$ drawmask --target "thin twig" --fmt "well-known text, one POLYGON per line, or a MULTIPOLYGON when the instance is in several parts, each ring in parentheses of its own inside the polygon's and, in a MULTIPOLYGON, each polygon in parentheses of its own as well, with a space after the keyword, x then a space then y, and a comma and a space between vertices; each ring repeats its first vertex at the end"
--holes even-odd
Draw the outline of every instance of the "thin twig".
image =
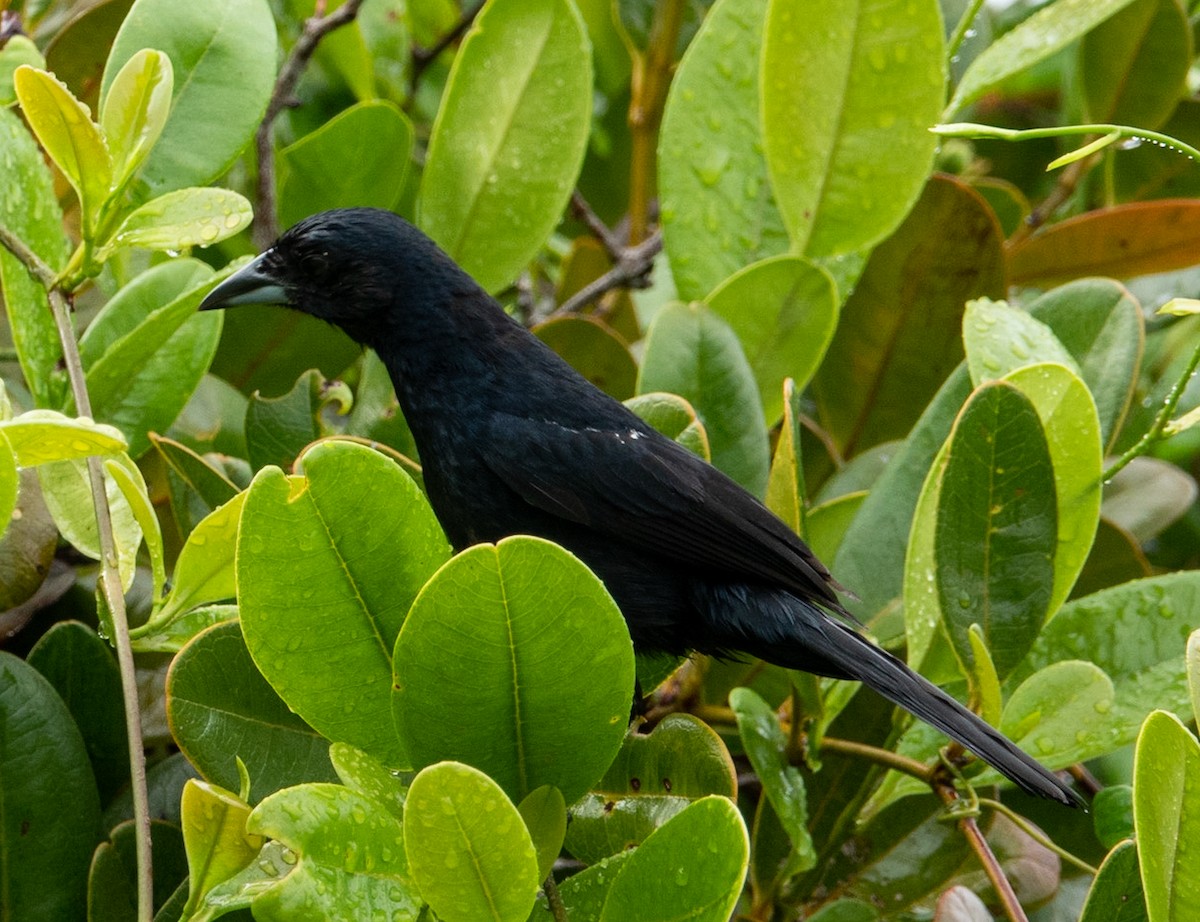
POLYGON ((977 802, 982 806, 987 807, 1003 815, 1032 839, 1044 847, 1058 855, 1060 859, 1094 876, 1098 874, 1098 869, 1057 845, 1040 830, 1027 820, 999 801, 980 797, 977 802))
POLYGON ((614 266, 598 278, 582 288, 556 309, 550 317, 557 317, 577 313, 611 290, 622 288, 644 288, 650 286, 649 275, 653 267, 655 258, 662 249, 662 233, 657 230, 640 244, 621 249, 614 266))
POLYGON ((412 54, 413 61, 410 82, 411 87, 415 89, 423 72, 440 54, 461 37, 472 24, 482 8, 484 4, 480 3, 470 10, 465 12, 450 30, 443 35, 429 48, 413 47, 412 54))
POLYGON ((546 895, 550 910, 556 922, 568 922, 568 915, 560 893, 558 889, 552 871, 543 884, 543 889, 546 895))
POLYGON ((278 235, 275 195, 275 168, 273 138, 273 124, 283 109, 293 104, 293 94, 299 79, 321 40, 332 31, 354 20, 364 0, 349 0, 329 15, 323 15, 325 0, 318 0, 314 15, 305 21, 302 32, 280 71, 265 113, 255 138, 258 166, 257 199, 251 236, 259 250, 268 247, 278 235))
POLYGON ((600 242, 611 259, 615 262, 619 260, 625 248, 624 242, 598 216, 577 188, 572 194, 570 205, 573 215, 587 226, 596 239, 600 242))
MULTIPOLYGON (((97 523, 101 555, 100 585, 110 614, 121 679, 131 771, 131 788, 136 834, 138 922, 151 922, 153 915, 153 885, 150 818, 145 770, 145 758, 137 684, 124 597, 117 562, 117 554, 101 459, 93 455, 86 459, 97 523)), ((0 226, 0 243, 16 256, 46 291, 58 333, 78 415, 91 418, 92 413, 84 372, 73 329, 67 296, 56 284, 56 273, 22 241, 6 228, 0 226)))
POLYGON ((970 5, 963 13, 948 44, 946 55, 947 60, 954 61, 960 52, 963 43, 970 32, 970 28, 984 4, 985 0, 971 0, 970 5))
MULTIPOLYGON (((958 822, 959 828, 978 858, 1008 918, 1013 922, 1029 922, 1010 883, 1006 877, 999 861, 991 849, 977 823, 975 812, 959 815, 958 822)), ((935 790, 946 806, 952 809, 961 809, 964 805, 952 783, 936 783, 935 790)))
POLYGON ((1068 165, 1059 176, 1055 186, 1042 202, 1033 207, 1030 213, 1009 238, 1007 244, 1011 246, 1024 240, 1049 220, 1057 211, 1074 193, 1084 175, 1093 167, 1102 155, 1098 153, 1068 165))

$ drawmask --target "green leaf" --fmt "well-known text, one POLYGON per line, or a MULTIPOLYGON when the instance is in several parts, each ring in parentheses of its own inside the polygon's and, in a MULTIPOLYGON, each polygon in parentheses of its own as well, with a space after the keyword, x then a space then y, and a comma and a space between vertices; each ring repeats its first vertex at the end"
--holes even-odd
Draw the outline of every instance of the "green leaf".
POLYGON ((447 922, 486 920, 522 922, 530 915, 539 883, 537 854, 521 816, 500 787, 484 773, 462 763, 442 762, 424 769, 411 783, 404 819, 404 844, 408 854, 413 879, 437 916, 447 922))
POLYGON ((23 64, 40 69, 46 69, 46 62, 33 40, 22 34, 10 35, 0 50, 0 107, 9 107, 17 101, 13 80, 14 71, 23 64))
POLYGON ((206 779, 227 789, 240 787, 235 757, 247 765, 252 781, 250 801, 254 803, 276 790, 305 781, 334 779, 327 755, 327 742, 285 705, 253 666, 237 622, 226 622, 202 631, 175 656, 166 680, 167 715, 173 739, 206 779))
POLYGON ((1106 848, 1113 848, 1123 840, 1132 838, 1134 834, 1133 815, 1133 787, 1128 784, 1116 784, 1108 786, 1097 792, 1091 803, 1093 814, 1093 827, 1098 841, 1106 848))
POLYGON ((238 610, 236 604, 216 604, 193 608, 169 619, 155 620, 131 632, 133 651, 140 653, 177 653, 198 634, 211 626, 238 619, 238 610))
POLYGON ((106 110, 120 70, 144 48, 157 49, 171 59, 174 81, 169 115, 160 137, 144 163, 139 179, 151 196, 189 186, 203 186, 226 171, 247 144, 262 118, 274 83, 277 60, 276 30, 269 6, 257 0, 210 0, 204 3, 180 3, 176 0, 135 0, 118 33, 107 61, 101 85, 101 111, 106 110))
MULTIPOLYGON (((229 501, 238 492, 237 487, 223 471, 219 470, 186 446, 171 439, 151 435, 151 441, 172 473, 195 494, 209 511, 229 501)), ((181 529, 190 532, 192 527, 184 527, 185 523, 180 520, 181 529)))
POLYGON ((140 470, 128 457, 123 455, 117 460, 106 460, 103 465, 105 473, 116 485, 125 499, 142 534, 151 563, 153 586, 153 599, 155 603, 161 600, 165 579, 165 555, 161 530, 145 481, 140 470))
POLYGON ((864 271, 843 305, 836 333, 812 385, 820 419, 846 455, 854 455, 878 443, 906 436, 939 388, 962 359, 961 322, 965 300, 982 296, 1003 297, 1005 290, 1003 235, 990 209, 966 184, 950 177, 935 174, 902 224, 870 253, 864 271))
POLYGON ((1194 714, 1200 713, 1200 631, 1195 630, 1188 636, 1186 651, 1186 664, 1191 701, 1194 714))
MULTIPOLYGON (((878 911, 868 903, 853 899, 839 899, 827 905, 811 916, 808 922, 877 922, 880 917, 878 911)), ((934 922, 942 922, 941 919, 934 922)))
POLYGON ((19 475, 15 456, 1 428, 0 431, 0 537, 4 534, 9 525, 17 505, 19 489, 19 475))
POLYGON ((274 922, 310 918, 342 922, 385 917, 392 922, 416 922, 423 906, 411 882, 401 823, 378 802, 336 784, 305 784, 281 791, 264 800, 249 816, 246 829, 252 834, 268 836, 286 845, 298 860, 293 871, 253 898, 254 919, 274 922))
POLYGON ((624 402, 627 407, 659 432, 676 441, 706 461, 711 461, 711 450, 707 432, 691 403, 679 395, 659 392, 639 394, 624 402))
POLYGON ((783 419, 771 464, 765 498, 766 505, 798 534, 806 535, 806 505, 808 501, 802 461, 802 435, 801 408, 802 390, 796 387, 795 380, 784 379, 782 390, 783 419))
POLYGON ((1151 542, 1182 516, 1193 503, 1197 495, 1197 484, 1193 477, 1176 465, 1158 458, 1136 457, 1106 485, 1102 508, 1105 516, 1127 532, 1139 545, 1151 542))
POLYGON ((607 772, 588 794, 572 805, 565 846, 578 859, 593 864, 639 843, 694 801, 712 795, 735 797, 736 777, 729 751, 713 729, 690 714, 672 714, 662 720, 648 736, 631 729, 607 772))
POLYGON ((553 866, 561 851, 566 831, 568 819, 565 802, 561 793, 557 788, 546 785, 532 791, 518 805, 518 810, 534 844, 538 861, 538 880, 545 880, 553 870, 553 866))
POLYGON ((147 48, 136 53, 123 65, 110 86, 102 109, 100 123, 112 154, 115 189, 120 189, 142 164, 161 135, 169 114, 174 77, 170 58, 160 52, 147 48))
POLYGON ((705 300, 709 308, 728 323, 738 336, 757 381, 765 418, 772 425, 783 413, 782 386, 785 379, 792 378, 798 390, 803 391, 821 363, 838 322, 838 297, 832 278, 825 270, 797 257, 779 256, 748 266, 725 281, 705 300))
POLYGON ((330 441, 318 444, 303 456, 303 477, 287 478, 278 468, 264 468, 249 488, 242 513, 237 549, 236 576, 243 631, 251 653, 263 675, 297 713, 332 740, 351 743, 394 767, 404 763, 404 754, 391 722, 392 648, 410 605, 424 583, 450 555, 446 541, 422 492, 399 467, 383 455, 354 443, 330 441), (337 624, 336 644, 330 644, 329 630, 337 624), (347 689, 348 676, 354 681, 352 694, 347 689))
POLYGON ((413 150, 413 125, 395 104, 381 100, 371 100, 351 106, 279 153, 281 179, 279 195, 280 225, 286 228, 311 215, 330 208, 361 207, 394 208, 399 200, 408 172, 413 150), (345 169, 351 162, 355 169, 345 169))
POLYGON ((107 804, 123 788, 129 784, 129 758, 119 669, 109 645, 90 628, 77 621, 57 622, 43 635, 30 651, 27 660, 58 692, 79 730, 90 761, 102 803, 107 804))
POLYGON ((36 472, 32 470, 19 471, 19 482, 16 504, 6 525, 6 530, 0 534, 0 611, 14 608, 31 599, 47 579, 59 541, 59 533, 43 501, 36 472))
POLYGON ((653 833, 622 866, 619 875, 612 885, 601 916, 601 922, 616 922, 634 918, 648 922, 688 919, 697 922, 726 922, 741 893, 748 866, 749 844, 744 824, 733 802, 723 797, 707 797, 693 804, 653 833))
MULTIPOLYGON (((137 828, 134 820, 126 820, 113 828, 105 841, 100 843, 93 854, 88 883, 87 918, 92 922, 123 922, 136 917, 138 897, 137 828)), ((153 857, 153 907, 160 912, 186 872, 186 857, 180 832, 175 825, 153 818, 150 824, 150 838, 153 857)))
POLYGON ((967 629, 974 624, 980 625, 999 675, 1006 675, 1026 654, 1047 614, 1053 579, 1054 555, 1058 530, 1055 484, 1046 437, 1034 406, 1018 389, 1002 382, 979 387, 962 411, 949 441, 937 510, 934 547, 939 605, 957 657, 969 670, 974 660, 967 629))
MULTIPOLYGON (((630 850, 620 852, 593 864, 566 879, 558 884, 559 894, 571 922, 598 922, 610 889, 621 869, 634 852, 630 850)), ((539 899, 530 918, 530 922, 557 922, 546 902, 539 899)))
POLYGON ((397 820, 402 821, 408 786, 397 775, 369 754, 345 743, 335 743, 330 746, 329 755, 339 779, 348 788, 377 801, 389 811, 397 820))
POLYGON ((1082 279, 1062 286, 1040 297, 1028 306, 1030 316, 1048 326, 1078 364, 1081 375, 1096 403, 1105 448, 1112 446, 1132 398, 1143 351, 1145 326, 1140 305, 1124 286, 1110 279, 1082 279))
POLYGON ((85 236, 90 237, 96 233, 101 210, 109 195, 113 170, 109 151, 99 127, 92 121, 90 111, 73 96, 67 87, 46 71, 23 65, 14 72, 14 85, 24 115, 44 149, 73 187, 79 199, 83 217, 85 236))
POLYGON ((928 130, 941 112, 946 76, 943 31, 939 6, 935 0, 921 0, 907 5, 904 15, 898 17, 885 0, 822 0, 816 3, 797 0, 773 0, 768 7, 761 63, 762 107, 766 159, 778 207, 791 236, 793 250, 811 256, 844 253, 864 248, 886 237, 904 218, 927 180, 937 140, 928 130))
MULTIPOLYGON (((6 228, 21 239, 55 271, 65 266, 70 251, 51 174, 41 152, 17 114, 0 107, 0 147, 5 153, 5 182, 0 185, 0 219, 6 228)), ((9 329, 25 381, 37 407, 59 407, 67 390, 67 380, 62 364, 62 349, 45 290, 29 273, 23 264, 5 248, 0 247, 0 275, 9 329)))
POLYGON ((1132 841, 1127 840, 1117 844, 1105 858, 1088 892, 1079 922, 1146 922, 1146 905, 1139 873, 1137 848, 1132 841))
MULTIPOLYGON (((296 854, 280 842, 268 841, 259 852, 257 858, 240 872, 215 885, 205 894, 197 913, 189 918, 187 922, 208 922, 234 910, 249 910, 259 895, 272 890, 291 873, 297 862, 296 854)), ((266 921, 266 915, 258 917, 266 921)))
POLYGON ((1020 309, 1012 307, 1002 301, 981 298, 968 302, 963 319, 963 336, 971 377, 976 386, 988 381, 997 379, 1025 366, 1041 363, 1053 363, 1064 365, 1076 374, 1081 374, 1075 361, 1046 324, 1020 309))
POLYGON ((703 299, 728 277, 749 264, 788 251, 788 235, 773 200, 762 152, 762 130, 759 118, 759 61, 766 6, 761 0, 719 0, 709 12, 675 72, 663 114, 658 153, 658 184, 664 243, 679 296, 686 299, 703 299))
POLYGON ((546 783, 558 788, 569 803, 577 799, 605 772, 620 744, 627 724, 634 679, 633 651, 623 617, 599 580, 567 551, 541 539, 517 535, 493 545, 478 545, 452 558, 420 592, 396 641, 393 711, 397 727, 415 767, 443 760, 465 761, 487 772, 510 795, 519 799, 546 783), (453 658, 443 655, 448 648, 458 651, 453 658))
POLYGON ((234 235, 249 225, 252 217, 252 206, 241 194, 224 189, 192 187, 169 192, 150 200, 130 214, 117 229, 110 240, 100 252, 99 258, 103 259, 111 249, 122 246, 133 246, 156 250, 181 250, 196 246, 208 246, 234 235))
POLYGON ((746 754, 762 784, 763 790, 792 844, 793 850, 783 874, 789 875, 810 869, 816 864, 817 855, 807 827, 808 817, 804 781, 798 769, 789 764, 787 752, 787 739, 774 712, 764 700, 748 688, 738 688, 731 693, 729 701, 737 719, 738 729, 746 754))
POLYGON ((757 496, 763 496, 768 478, 769 454, 765 422, 760 409, 757 384, 734 331, 721 319, 702 304, 672 304, 660 310, 647 335, 638 384, 638 393, 661 391, 677 394, 692 403, 704 425, 712 445, 712 463, 757 496))
POLYGON ((627 345, 610 327, 586 315, 574 315, 553 318, 532 328, 532 332, 568 362, 594 385, 616 399, 623 400, 632 397, 636 386, 637 364, 627 345))
POLYGON ((992 43, 967 67, 946 110, 947 115, 957 112, 1006 79, 1030 68, 1080 38, 1133 1, 1131 0, 1057 0, 1044 6, 992 43))
POLYGON ((559 220, 580 170, 588 136, 592 106, 592 57, 584 25, 574 5, 564 0, 495 0, 482 10, 456 56, 430 140, 420 191, 419 225, 486 289, 493 292, 508 284, 537 252, 559 220))
MULTIPOLYGON (((85 556, 98 561, 103 559, 100 545, 90 477, 84 460, 69 460, 40 465, 38 472, 44 499, 63 537, 85 556)), ((122 586, 126 591, 132 585, 142 533, 130 505, 112 478, 105 474, 104 484, 110 510, 117 555, 117 564, 122 586)))
POLYGON ((1155 711, 1147 719, 1137 739, 1134 763, 1134 817, 1142 881, 1149 918, 1155 922, 1184 922, 1200 902, 1200 816, 1195 799, 1187 795, 1200 783, 1200 745, 1177 717, 1164 711, 1155 711))
POLYGON ((77 917, 84 903, 88 866, 101 821, 96 785, 79 730, 53 687, 31 666, 8 653, 0 651, 0 735, 6 743, 0 750, 0 850, 5 856, 0 882, 4 886, 2 906, 5 916, 25 922, 56 922, 77 917))
MULTIPOLYGON (((1058 769, 1112 750, 1112 729, 1106 717, 1111 711, 1115 693, 1113 683, 1101 668, 1091 663, 1075 660, 1068 660, 1053 664, 1033 674, 1015 690, 1005 706, 1000 723, 1003 732, 1049 768, 1058 769)), ((998 773, 989 770, 988 779, 999 778, 998 773)))
POLYGON ((246 823, 252 809, 229 791, 206 782, 189 779, 183 789, 181 801, 181 825, 189 870, 189 894, 183 918, 194 912, 210 889, 241 871, 256 858, 263 844, 262 837, 246 833, 246 823))
POLYGON ((289 467, 304 448, 318 439, 323 433, 320 415, 328 403, 337 402, 344 414, 350 399, 348 388, 340 382, 328 381, 314 368, 299 376, 289 393, 277 398, 265 398, 256 393, 251 398, 246 410, 245 427, 249 459, 252 467, 257 470, 272 464, 284 468, 289 467))
POLYGON ((1025 661, 1012 676, 1012 681, 1021 681, 1036 671, 1063 660, 1084 660, 1095 664, 1111 678, 1115 689, 1111 709, 1096 718, 1110 733, 1110 750, 1131 742, 1145 718, 1154 708, 1166 706, 1187 717, 1190 705, 1183 640, 1200 625, 1200 578, 1192 570, 1133 581, 1068 603, 1046 624, 1025 661))
POLYGON ((124 451, 125 443, 119 431, 111 426, 96 423, 86 418, 72 418, 51 410, 32 410, 8 420, 0 421, 0 428, 21 467, 30 467, 58 461, 79 459, 94 455, 110 455, 124 451))

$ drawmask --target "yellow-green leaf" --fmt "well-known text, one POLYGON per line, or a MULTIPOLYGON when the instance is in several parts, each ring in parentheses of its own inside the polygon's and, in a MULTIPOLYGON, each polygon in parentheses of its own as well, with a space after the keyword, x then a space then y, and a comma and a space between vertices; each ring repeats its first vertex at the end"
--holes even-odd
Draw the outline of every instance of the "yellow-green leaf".
POLYGON ((101 123, 112 156, 115 187, 120 188, 140 166, 161 134, 169 114, 173 85, 173 69, 170 59, 162 52, 144 48, 127 61, 113 80, 103 104, 101 123))
POLYGON ((146 203, 129 215, 108 243, 107 248, 119 246, 139 246, 157 250, 178 250, 194 246, 208 246, 237 233, 248 225, 252 217, 252 207, 244 197, 230 190, 215 188, 189 188, 167 193, 146 203))

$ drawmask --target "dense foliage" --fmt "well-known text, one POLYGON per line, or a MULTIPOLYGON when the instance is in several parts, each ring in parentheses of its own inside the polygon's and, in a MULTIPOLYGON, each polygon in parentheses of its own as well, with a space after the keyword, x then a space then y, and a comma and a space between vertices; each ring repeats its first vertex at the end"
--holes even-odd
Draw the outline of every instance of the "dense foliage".
POLYGON ((6 319, 0 372, 0 916, 17 920, 279 919, 870 920, 1185 919, 1200 902, 1200 749, 1192 719, 1200 703, 1198 421, 1200 178, 1192 6, 1182 0, 1050 0, 988 9, 968 0, 494 0, 462 10, 451 0, 19 0, 0 4, 0 272, 6 319), (605 390, 760 496, 826 559, 871 636, 971 705, 1049 767, 1072 770, 1092 812, 1032 801, 870 692, 761 664, 638 658, 603 584, 562 548, 525 536, 452 554, 422 493, 419 460, 381 363, 320 322, 275 308, 197 314, 203 294, 282 228, 327 207, 391 208, 415 221, 535 332, 605 390), (644 717, 626 732, 635 675, 648 695, 644 717))

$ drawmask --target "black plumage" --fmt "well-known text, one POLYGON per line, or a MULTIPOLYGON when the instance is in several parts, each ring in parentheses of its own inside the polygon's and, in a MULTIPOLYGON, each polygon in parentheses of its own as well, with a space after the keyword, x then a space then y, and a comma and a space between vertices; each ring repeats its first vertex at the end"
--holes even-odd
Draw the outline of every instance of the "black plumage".
POLYGON ((542 535, 574 552, 602 579, 625 615, 635 646, 642 651, 742 653, 824 676, 859 680, 963 744, 1025 790, 1069 805, 1079 801, 1070 788, 987 723, 850 627, 828 571, 791 529, 728 477, 647 425, 623 405, 602 393, 515 321, 438 247, 413 226, 387 211, 350 209, 321 213, 288 230, 273 247, 214 289, 200 309, 255 303, 280 303, 335 324, 360 343, 375 350, 387 367, 421 456, 428 499, 455 549, 516 534, 542 535))

